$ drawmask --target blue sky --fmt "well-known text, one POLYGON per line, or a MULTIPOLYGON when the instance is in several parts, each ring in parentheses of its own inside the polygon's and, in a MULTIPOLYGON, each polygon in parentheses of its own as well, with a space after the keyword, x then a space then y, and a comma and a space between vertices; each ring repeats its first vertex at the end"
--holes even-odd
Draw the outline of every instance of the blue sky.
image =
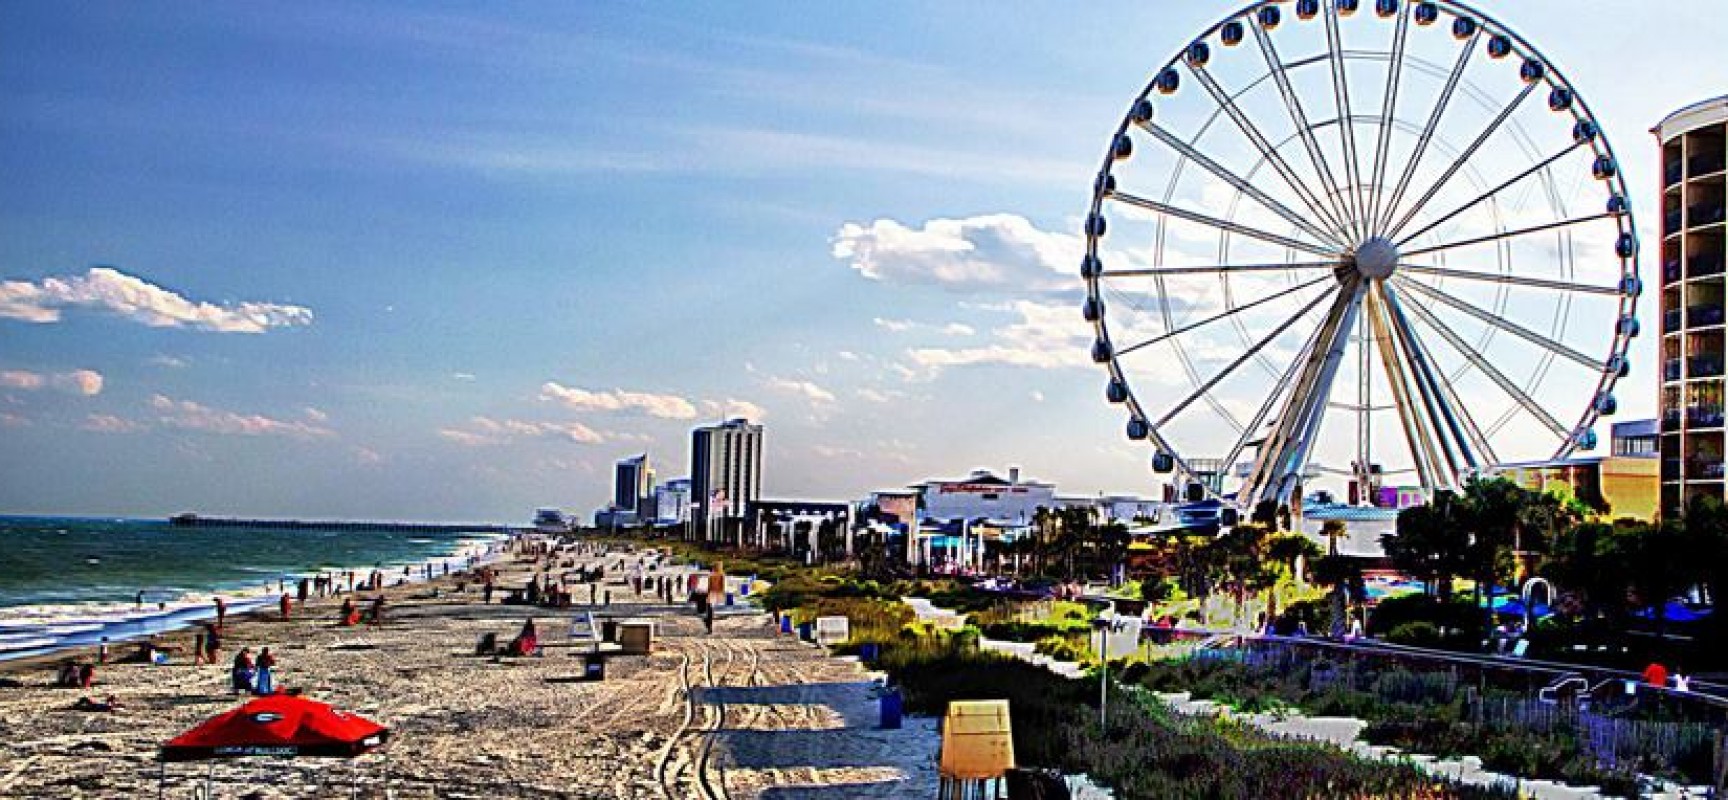
MULTIPOLYGON (((853 498, 870 489, 1013 463, 1072 492, 1153 490, 1143 451, 1122 440, 1120 412, 1104 404, 1074 307, 1080 286, 1064 249, 1087 205, 1092 174, 1109 135, 1151 71, 1234 4, 1189 1, 1123 4, 757 4, 0 4, 0 396, 0 511, 159 515, 184 510, 278 515, 515 520, 546 503, 586 511, 606 500, 613 460, 646 449, 665 478, 683 474, 691 425, 744 412, 768 425, 765 489, 774 496, 853 498), (973 242, 975 258, 941 255, 952 241, 973 242)), ((1728 90, 1728 27, 1717 2, 1528 2, 1484 4, 1565 67, 1615 141, 1647 227, 1656 180, 1650 126, 1672 108, 1728 90)), ((1647 336, 1621 394, 1626 415, 1652 413, 1655 391, 1647 336)))

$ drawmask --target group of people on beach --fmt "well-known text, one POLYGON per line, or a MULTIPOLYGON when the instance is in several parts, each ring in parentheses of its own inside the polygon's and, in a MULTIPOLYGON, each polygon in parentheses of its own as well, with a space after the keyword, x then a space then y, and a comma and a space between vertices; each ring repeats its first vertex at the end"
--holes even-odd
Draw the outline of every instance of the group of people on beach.
POLYGON ((243 647, 236 655, 231 668, 231 691, 236 694, 249 693, 262 696, 271 694, 275 691, 274 672, 277 662, 269 647, 265 646, 254 660, 249 647, 243 647))

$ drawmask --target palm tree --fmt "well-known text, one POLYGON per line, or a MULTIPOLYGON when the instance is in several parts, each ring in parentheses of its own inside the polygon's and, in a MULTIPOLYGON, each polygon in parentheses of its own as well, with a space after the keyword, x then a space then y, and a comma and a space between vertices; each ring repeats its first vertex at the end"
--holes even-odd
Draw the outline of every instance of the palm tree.
POLYGON ((1332 519, 1324 522, 1321 529, 1320 536, 1328 541, 1327 555, 1339 555, 1338 542, 1348 537, 1348 530, 1344 520, 1332 519))
MULTIPOLYGON (((1323 555, 1319 546, 1304 534, 1298 533, 1284 533, 1271 536, 1266 543, 1266 555, 1284 566, 1299 585, 1305 585, 1305 566, 1307 562, 1317 559, 1323 555)), ((1332 525, 1334 521, 1328 521, 1326 525, 1332 525)), ((1333 552, 1337 551, 1334 545, 1333 552)))

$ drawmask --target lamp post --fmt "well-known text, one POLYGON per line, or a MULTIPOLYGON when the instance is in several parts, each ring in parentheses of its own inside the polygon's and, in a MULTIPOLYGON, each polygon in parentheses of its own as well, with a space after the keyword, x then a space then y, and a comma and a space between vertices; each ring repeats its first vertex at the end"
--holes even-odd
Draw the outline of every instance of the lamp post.
POLYGON ((1100 638, 1099 646, 1100 654, 1100 722, 1101 734, 1107 735, 1107 694, 1108 680, 1107 676, 1108 668, 1108 636, 1112 622, 1100 616, 1093 620, 1093 627, 1099 632, 1100 638))

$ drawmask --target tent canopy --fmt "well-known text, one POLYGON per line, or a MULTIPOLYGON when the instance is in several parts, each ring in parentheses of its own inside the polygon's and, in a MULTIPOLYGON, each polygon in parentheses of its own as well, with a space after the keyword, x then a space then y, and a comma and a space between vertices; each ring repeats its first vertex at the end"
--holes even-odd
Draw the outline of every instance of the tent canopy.
POLYGON ((378 723, 299 696, 276 694, 253 700, 238 708, 216 716, 181 734, 164 745, 161 756, 164 761, 182 761, 249 756, 326 757, 356 757, 383 745, 388 737, 389 730, 378 723))

